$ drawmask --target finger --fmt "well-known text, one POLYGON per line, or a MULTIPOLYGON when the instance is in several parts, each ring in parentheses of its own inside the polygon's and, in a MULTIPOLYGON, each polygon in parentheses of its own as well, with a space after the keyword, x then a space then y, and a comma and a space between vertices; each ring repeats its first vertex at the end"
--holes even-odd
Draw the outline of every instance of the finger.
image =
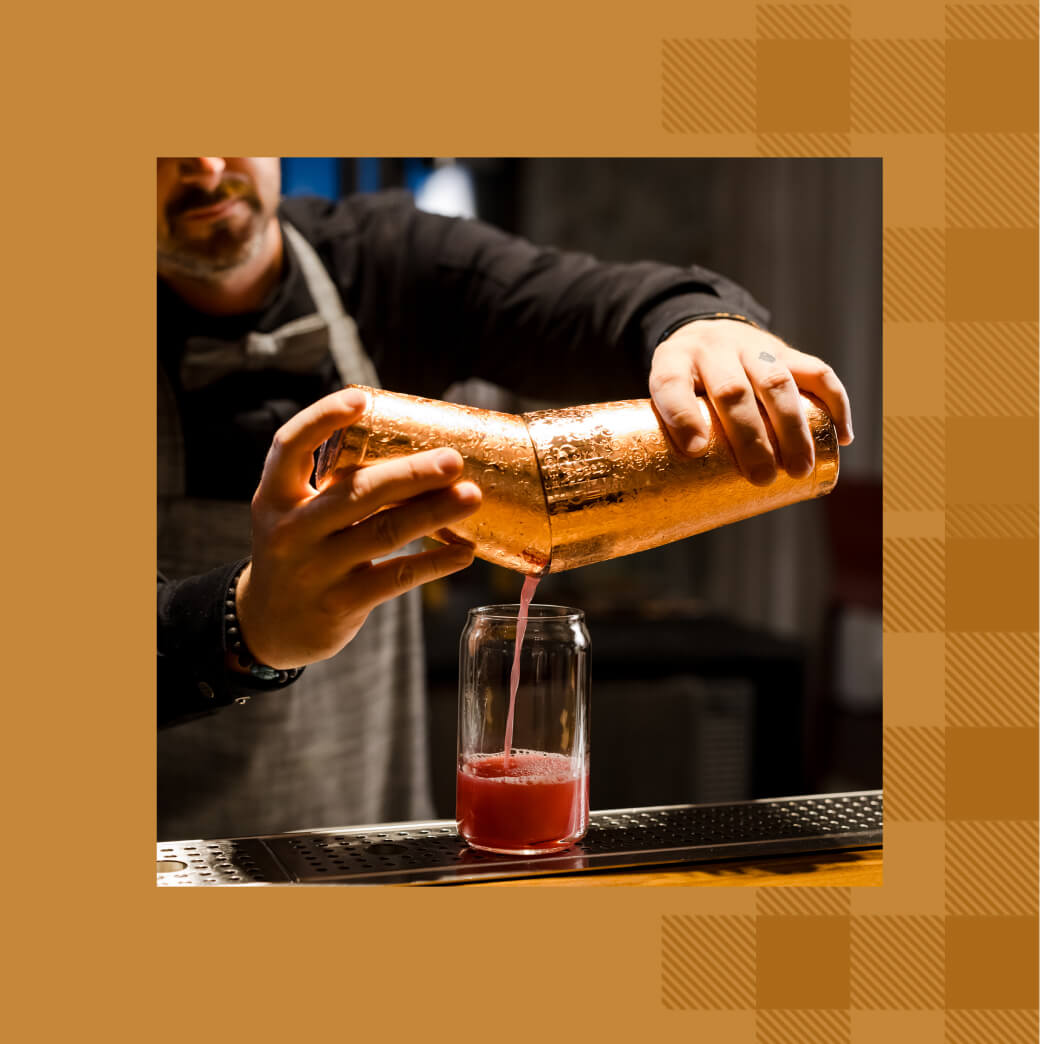
POLYGON ((447 489, 422 495, 397 506, 377 512, 366 519, 331 536, 330 554, 339 558, 344 567, 350 563, 374 559, 395 552, 417 538, 431 534, 442 528, 462 520, 475 512, 481 503, 481 492, 473 482, 459 482, 447 489))
POLYGON ((465 462, 455 449, 443 448, 379 462, 338 476, 299 510, 299 522, 302 531, 314 537, 321 537, 352 525, 383 509, 448 486, 457 480, 465 462))
POLYGON ((695 383, 695 375, 688 350, 666 344, 659 347, 654 354, 649 386, 654 405, 669 434, 679 449, 691 456, 701 456, 707 450, 711 426, 710 419, 698 406, 695 383))
POLYGON ((344 611, 354 611, 359 607, 366 612, 376 605, 389 600, 413 588, 458 571, 472 563, 474 557, 473 549, 462 545, 449 545, 432 550, 410 555, 402 555, 377 564, 371 564, 352 571, 329 596, 333 606, 338 602, 344 611))
POLYGON ((844 386, 830 366, 819 358, 791 349, 785 360, 799 387, 818 397, 834 421, 840 445, 848 445, 854 438, 852 427, 850 402, 844 386))
POLYGON ((793 478, 802 478, 812 471, 814 460, 813 440, 802 407, 802 400, 794 378, 787 366, 766 348, 757 346, 745 354, 745 369, 757 397, 765 409, 778 443, 784 468, 793 478))
POLYGON ((289 501, 295 503, 313 491, 309 481, 313 466, 313 453, 334 431, 354 423, 366 408, 367 398, 365 392, 357 388, 347 388, 324 397, 295 415, 276 432, 266 458, 257 494, 268 499, 289 501))
POLYGON ((699 373, 707 396, 714 407, 743 474, 755 485, 769 485, 776 477, 776 462, 771 442, 751 383, 738 355, 731 353, 703 353, 699 363, 699 373))

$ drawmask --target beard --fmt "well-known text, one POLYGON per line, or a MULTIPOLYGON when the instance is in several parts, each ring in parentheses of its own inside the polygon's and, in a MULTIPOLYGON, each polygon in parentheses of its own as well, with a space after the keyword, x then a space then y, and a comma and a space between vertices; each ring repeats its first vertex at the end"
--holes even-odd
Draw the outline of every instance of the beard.
POLYGON ((232 178, 224 180, 216 190, 208 192, 196 186, 190 186, 166 204, 166 235, 159 240, 157 255, 160 268, 174 269, 182 274, 204 280, 214 279, 250 261, 260 251, 269 221, 273 219, 273 213, 265 213, 262 203, 250 184, 232 178), (239 207, 232 214, 207 226, 201 234, 192 234, 191 222, 184 216, 190 211, 218 204, 232 198, 242 200, 248 209, 244 217, 239 207))

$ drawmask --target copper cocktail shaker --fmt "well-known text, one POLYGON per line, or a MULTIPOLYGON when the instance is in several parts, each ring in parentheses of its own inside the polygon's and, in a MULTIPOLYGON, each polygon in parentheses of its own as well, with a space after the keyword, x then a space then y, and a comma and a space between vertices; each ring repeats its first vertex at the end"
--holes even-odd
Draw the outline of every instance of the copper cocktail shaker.
POLYGON ((526 574, 557 572, 645 550, 779 507, 829 493, 838 477, 838 440, 832 420, 815 400, 803 395, 802 404, 814 442, 815 466, 807 477, 795 480, 782 471, 768 488, 753 485, 741 473, 716 414, 703 396, 697 401, 713 426, 708 451, 702 458, 688 458, 672 445, 649 399, 629 400, 514 415, 364 387, 368 397, 366 412, 350 427, 337 431, 321 448, 317 470, 319 486, 334 472, 432 448, 452 446, 464 456, 463 478, 473 480, 484 493, 480 510, 439 535, 442 539, 472 544, 478 557, 526 574))

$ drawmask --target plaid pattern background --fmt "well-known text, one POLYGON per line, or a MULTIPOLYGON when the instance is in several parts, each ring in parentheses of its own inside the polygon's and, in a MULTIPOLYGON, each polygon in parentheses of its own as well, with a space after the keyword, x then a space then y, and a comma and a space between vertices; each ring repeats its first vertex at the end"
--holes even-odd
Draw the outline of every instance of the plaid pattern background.
POLYGON ((892 1039, 1011 1044, 1037 1041, 1037 402, 1037 6, 1033 4, 761 4, 754 8, 752 33, 735 38, 671 37, 661 40, 660 127, 693 154, 717 151, 720 136, 750 141, 757 155, 884 157, 885 631, 885 882, 882 889, 760 889, 749 895, 712 896, 704 912, 663 914, 660 921, 660 1000, 681 1030, 711 1041, 863 1043, 892 1039))
POLYGON ((10 836, 27 854, 11 866, 9 1031, 15 1041, 74 1041, 92 1024, 113 1044, 195 1039, 283 1041, 322 1031, 351 1039, 427 1040, 493 1033, 498 1040, 878 1042, 1014 1042, 1036 1040, 1036 250, 1036 4, 950 5, 937 0, 850 0, 848 4, 650 3, 619 11, 590 1, 505 7, 471 3, 449 17, 411 17, 398 5, 341 5, 309 20, 263 3, 249 13, 186 4, 176 21, 137 5, 11 7, 8 178, 16 293, 9 317, 8 397, 12 610, 17 655, 8 656, 10 836), (154 525, 148 501, 151 366, 139 340, 154 331, 150 266, 151 156, 186 150, 185 142, 298 155, 883 155, 887 252, 885 364, 888 451, 886 677, 889 776, 884 888, 564 888, 422 891, 155 889, 148 777, 152 615, 142 612, 154 525), (88 610, 56 625, 55 594, 86 593, 88 610), (44 858, 23 841, 51 840, 61 858, 44 858), (57 588, 41 571, 51 561, 60 572, 57 588), (45 465, 70 461, 55 483, 45 465))

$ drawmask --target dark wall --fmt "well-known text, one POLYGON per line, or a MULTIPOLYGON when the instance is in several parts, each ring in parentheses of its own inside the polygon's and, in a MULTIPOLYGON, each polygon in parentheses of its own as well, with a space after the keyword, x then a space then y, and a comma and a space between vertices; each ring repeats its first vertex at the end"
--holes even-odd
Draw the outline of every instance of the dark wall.
MULTIPOLYGON (((784 793, 880 787, 881 407, 881 165, 876 159, 482 159, 462 161, 473 173, 479 216, 533 240, 621 261, 648 258, 717 269, 746 286, 772 313, 772 330, 791 344, 830 361, 849 389, 857 441, 843 453, 838 489, 824 500, 798 505, 656 550, 544 579, 537 600, 583 607, 592 639, 592 806, 609 807, 758 797, 784 793)), ((439 814, 452 816, 457 642, 468 606, 518 599, 520 577, 479 562, 466 573, 426 589, 433 728, 431 738, 439 814)), ((470 383, 447 394, 504 410, 528 406, 499 391, 470 383)), ((404 178, 405 162, 383 163, 384 174, 404 178)))

